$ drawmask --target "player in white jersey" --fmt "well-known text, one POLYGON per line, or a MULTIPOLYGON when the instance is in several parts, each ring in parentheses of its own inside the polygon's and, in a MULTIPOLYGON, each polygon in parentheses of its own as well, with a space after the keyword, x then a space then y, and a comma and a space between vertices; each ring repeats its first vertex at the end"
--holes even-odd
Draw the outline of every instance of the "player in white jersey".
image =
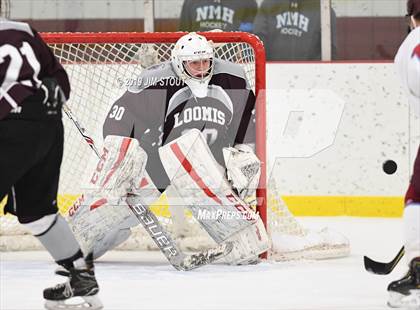
MULTIPOLYGON (((405 206, 403 218, 404 225, 405 245, 405 250, 407 261, 409 265, 409 270, 406 275, 402 278, 389 284, 388 289, 390 296, 388 303, 391 307, 398 307, 420 309, 420 145, 415 161, 413 174, 410 183, 405 199, 405 206)), ((396 69, 408 99, 411 109, 420 117, 420 0, 408 0, 407 5, 407 11, 411 30, 409 34, 401 45, 395 58, 396 69)))

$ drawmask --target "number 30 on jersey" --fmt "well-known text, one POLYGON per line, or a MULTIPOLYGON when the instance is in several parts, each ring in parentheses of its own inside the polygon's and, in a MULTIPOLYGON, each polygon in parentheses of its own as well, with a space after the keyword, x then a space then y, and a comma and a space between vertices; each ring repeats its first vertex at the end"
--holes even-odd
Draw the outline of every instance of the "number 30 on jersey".
POLYGON ((109 116, 110 119, 114 119, 118 121, 121 120, 124 114, 125 110, 125 108, 117 105, 114 105, 112 108, 110 113, 109 116))

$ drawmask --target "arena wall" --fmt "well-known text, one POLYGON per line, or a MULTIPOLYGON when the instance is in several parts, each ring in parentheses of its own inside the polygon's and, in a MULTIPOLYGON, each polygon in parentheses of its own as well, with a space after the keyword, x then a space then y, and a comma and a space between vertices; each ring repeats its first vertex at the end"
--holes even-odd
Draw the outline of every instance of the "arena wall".
POLYGON ((404 194, 408 185, 413 163, 420 140, 420 120, 412 115, 406 98, 400 86, 392 63, 276 63, 267 65, 267 127, 269 163, 269 175, 274 177, 278 190, 295 213, 305 215, 329 214, 334 215, 381 216, 399 216, 402 211, 404 194), (390 159, 397 164, 397 171, 392 174, 384 173, 383 164, 390 159))

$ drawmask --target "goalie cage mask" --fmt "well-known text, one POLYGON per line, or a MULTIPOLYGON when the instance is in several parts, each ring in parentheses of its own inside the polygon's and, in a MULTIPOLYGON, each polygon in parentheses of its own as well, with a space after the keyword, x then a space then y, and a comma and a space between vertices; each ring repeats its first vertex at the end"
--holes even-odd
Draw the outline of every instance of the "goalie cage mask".
POLYGON ((176 43, 171 53, 171 60, 173 68, 178 77, 187 84, 194 96, 199 98, 203 98, 207 96, 209 82, 213 74, 214 62, 213 60, 214 56, 214 51, 212 46, 205 37, 192 32, 181 37, 176 43), (204 61, 208 59, 210 62, 210 66, 206 72, 200 76, 193 76, 186 68, 187 64, 185 63, 192 61, 204 61))

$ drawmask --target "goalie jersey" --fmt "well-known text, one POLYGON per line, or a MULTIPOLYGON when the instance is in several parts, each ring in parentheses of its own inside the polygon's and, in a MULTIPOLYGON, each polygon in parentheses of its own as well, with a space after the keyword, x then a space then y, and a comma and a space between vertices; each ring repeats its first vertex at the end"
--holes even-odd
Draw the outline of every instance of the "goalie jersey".
POLYGON ((137 139, 140 145, 146 152, 148 156, 146 169, 158 189, 162 191, 170 184, 159 157, 158 148, 177 138, 190 129, 194 128, 198 129, 203 133, 214 156, 218 163, 224 166, 222 149, 240 143, 255 144, 255 96, 249 85, 244 71, 240 65, 214 58, 214 68, 213 75, 209 83, 207 97, 201 98, 194 97, 188 86, 180 79, 172 68, 171 62, 165 62, 145 70, 137 80, 137 85, 132 86, 114 103, 109 112, 103 127, 104 138, 108 135, 116 135, 125 136, 137 139))

